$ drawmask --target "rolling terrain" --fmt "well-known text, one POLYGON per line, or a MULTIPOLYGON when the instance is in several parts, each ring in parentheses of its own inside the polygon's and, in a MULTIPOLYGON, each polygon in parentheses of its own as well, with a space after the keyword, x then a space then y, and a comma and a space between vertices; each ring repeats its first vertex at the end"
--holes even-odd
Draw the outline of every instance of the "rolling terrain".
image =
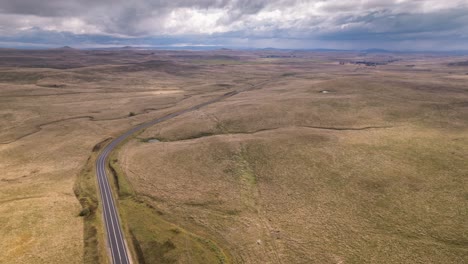
POLYGON ((429 54, 387 54, 350 52, 260 51, 217 51, 79 50, 64 48, 44 51, 0 50, 0 242, 2 263, 108 263, 109 256, 94 163, 110 140, 134 129, 109 155, 107 175, 121 220, 123 234, 135 263, 465 263, 468 257, 467 217, 468 95, 466 58, 429 54))

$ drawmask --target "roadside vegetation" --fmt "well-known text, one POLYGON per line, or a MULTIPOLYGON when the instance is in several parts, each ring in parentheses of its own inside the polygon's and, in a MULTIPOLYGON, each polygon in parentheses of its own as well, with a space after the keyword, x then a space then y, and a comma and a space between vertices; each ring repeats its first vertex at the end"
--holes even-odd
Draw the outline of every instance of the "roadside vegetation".
POLYGON ((98 188, 96 179, 95 168, 96 159, 100 151, 110 140, 106 140, 99 143, 94 147, 91 155, 87 160, 85 165, 78 176, 74 188, 75 194, 81 204, 82 208, 78 215, 83 218, 84 253, 83 258, 84 263, 108 263, 105 229, 102 224, 102 207, 100 207, 98 188))
MULTIPOLYGON (((119 161, 116 154, 110 157, 109 167, 111 172, 113 185, 117 194, 119 201, 119 210, 126 234, 127 241, 131 246, 131 250, 135 259, 140 263, 218 263, 220 264, 229 263, 229 256, 217 245, 211 240, 200 235, 192 233, 164 219, 163 213, 155 208, 149 203, 145 202, 145 198, 135 193, 131 185, 119 165, 119 161)), ((113 152, 118 153, 120 148, 113 152)), ((123 146, 127 142, 123 142, 123 146)))
POLYGON ((108 263, 94 168, 95 158, 104 140, 115 137, 137 125, 228 94, 229 98, 155 125, 124 144, 110 159, 114 185, 126 237, 136 262, 153 263, 465 263, 467 254, 467 199, 466 180, 468 144, 467 70, 462 58, 405 54, 366 55, 365 62, 392 61, 384 65, 369 66, 344 62, 364 60, 360 53, 251 51, 222 50, 201 52, 175 51, 34 51, 0 50, 0 248, 0 263, 108 263))

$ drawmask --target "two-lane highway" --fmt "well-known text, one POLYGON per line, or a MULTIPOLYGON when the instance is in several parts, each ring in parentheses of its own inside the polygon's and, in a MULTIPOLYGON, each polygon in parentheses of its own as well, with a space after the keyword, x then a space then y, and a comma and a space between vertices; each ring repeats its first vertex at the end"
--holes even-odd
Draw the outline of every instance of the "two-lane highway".
POLYGON ((103 212, 106 229, 108 245, 110 249, 112 263, 130 264, 130 260, 120 224, 118 215, 106 173, 106 161, 110 151, 114 148, 108 145, 98 159, 96 165, 96 170, 101 198, 103 212))
POLYGON ((110 254, 111 262, 117 264, 128 264, 132 262, 124 237, 119 219, 119 216, 115 202, 108 179, 107 170, 107 161, 110 154, 120 143, 136 132, 162 122, 173 118, 188 112, 196 110, 202 107, 219 101, 234 95, 239 92, 233 91, 211 100, 184 110, 179 111, 137 126, 128 131, 114 140, 102 150, 96 161, 96 171, 101 199, 104 220, 107 237, 108 246, 110 249, 110 254))

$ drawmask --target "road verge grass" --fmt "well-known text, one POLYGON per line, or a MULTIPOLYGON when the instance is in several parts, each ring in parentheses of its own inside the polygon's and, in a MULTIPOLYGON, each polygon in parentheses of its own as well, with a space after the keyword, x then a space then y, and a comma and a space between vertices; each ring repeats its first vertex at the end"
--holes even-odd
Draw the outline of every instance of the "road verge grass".
POLYGON ((102 210, 99 204, 98 191, 95 168, 96 159, 102 146, 108 143, 109 139, 107 139, 94 147, 92 152, 85 165, 80 172, 75 183, 74 190, 76 196, 82 206, 82 210, 78 214, 83 217, 84 225, 84 263, 108 263, 108 258, 106 255, 106 251, 105 232, 102 223, 102 210))
POLYGON ((118 209, 120 217, 129 248, 135 261, 141 263, 231 263, 230 256, 213 241, 209 238, 198 235, 191 232, 166 220, 162 212, 145 201, 143 197, 138 197, 119 164, 118 153, 123 145, 138 135, 134 136, 124 141, 116 148, 112 152, 109 158, 108 166, 113 176, 110 180, 114 193, 118 194, 118 209))

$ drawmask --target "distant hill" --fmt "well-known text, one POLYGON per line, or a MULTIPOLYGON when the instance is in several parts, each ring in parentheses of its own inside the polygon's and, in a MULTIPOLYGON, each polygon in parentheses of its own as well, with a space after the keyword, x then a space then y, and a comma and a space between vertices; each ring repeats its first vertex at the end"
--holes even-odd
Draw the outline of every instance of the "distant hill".
POLYGON ((462 62, 457 62, 449 63, 448 66, 468 66, 468 61, 460 61, 462 62))
POLYGON ((51 50, 66 51, 78 51, 78 49, 73 48, 69 46, 64 46, 62 47, 53 49, 51 50))
POLYGON ((393 51, 383 49, 371 48, 373 49, 368 49, 362 50, 362 52, 371 53, 392 53, 393 51))

